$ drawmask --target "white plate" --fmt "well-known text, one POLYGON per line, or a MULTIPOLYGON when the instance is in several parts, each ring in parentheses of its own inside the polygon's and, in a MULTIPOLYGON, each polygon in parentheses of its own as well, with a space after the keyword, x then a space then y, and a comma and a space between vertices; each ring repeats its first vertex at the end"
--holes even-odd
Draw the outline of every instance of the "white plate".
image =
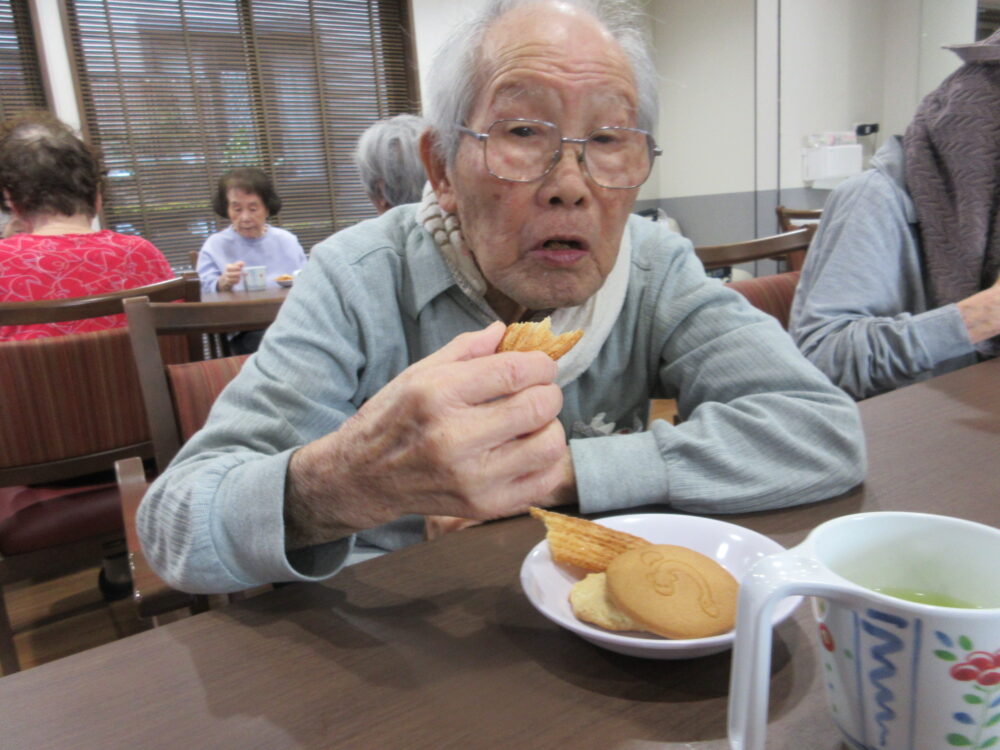
POLYGON ((281 286, 287 288, 292 286, 294 281, 293 279, 275 279, 276 283, 281 286))
MULTIPOLYGON (((573 613, 569 601, 570 588, 585 575, 584 571, 557 564, 552 561, 547 541, 542 540, 526 557, 520 572, 521 585, 529 600, 545 617, 596 645, 622 654, 655 659, 686 659, 722 652, 732 647, 733 632, 699 639, 673 640, 649 634, 635 633, 624 634, 608 631, 578 620, 573 613)), ((597 523, 644 538, 653 543, 685 546, 716 560, 738 580, 762 557, 782 551, 783 547, 766 536, 737 525, 704 517, 669 514, 634 514, 598 519, 597 523)), ((778 603, 773 620, 775 626, 788 617, 801 601, 801 597, 789 597, 778 603)))

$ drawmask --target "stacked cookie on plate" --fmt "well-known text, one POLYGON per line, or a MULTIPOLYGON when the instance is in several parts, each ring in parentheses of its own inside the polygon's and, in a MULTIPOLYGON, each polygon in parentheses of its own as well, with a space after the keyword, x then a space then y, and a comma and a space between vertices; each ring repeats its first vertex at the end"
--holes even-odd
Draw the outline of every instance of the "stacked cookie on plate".
POLYGON ((571 589, 570 600, 574 613, 579 619, 612 631, 646 631, 673 639, 701 638, 728 632, 734 626, 738 584, 731 574, 711 558, 682 546, 652 544, 644 539, 582 519, 533 508, 530 513, 545 524, 550 551, 554 561, 584 569, 588 574, 571 589))

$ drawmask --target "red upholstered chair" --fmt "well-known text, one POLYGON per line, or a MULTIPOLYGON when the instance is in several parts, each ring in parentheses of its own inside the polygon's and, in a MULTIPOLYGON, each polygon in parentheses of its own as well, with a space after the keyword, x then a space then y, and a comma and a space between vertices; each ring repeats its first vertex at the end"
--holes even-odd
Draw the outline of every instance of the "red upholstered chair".
MULTIPOLYGON (((216 398, 242 367, 249 355, 236 356, 181 364, 165 364, 160 355, 159 338, 164 335, 219 333, 264 329, 274 320, 283 299, 255 299, 177 305, 157 304, 138 297, 128 301, 125 306, 146 414, 151 425, 156 465, 159 471, 165 469, 182 445, 203 425, 216 398)), ((147 485, 140 461, 119 461, 116 470, 121 489, 135 601, 140 617, 157 618, 179 608, 201 609, 208 605, 206 599, 178 592, 167 585, 148 565, 135 530, 135 516, 147 485)))
POLYGON ((800 271, 790 271, 783 273, 731 282, 728 286, 744 295, 751 304, 776 318, 787 331, 790 312, 795 291, 800 275, 800 271))
MULTIPOLYGON (((103 559, 124 552, 124 533, 117 489, 110 475, 116 460, 127 456, 152 457, 152 446, 127 330, 120 328, 90 333, 0 343, 0 392, 4 403, 0 411, 0 666, 7 675, 20 669, 1 586, 26 579, 42 579, 100 563, 103 559)), ((124 299, 130 294, 152 294, 164 300, 198 297, 198 284, 178 279, 146 287, 87 298, 0 304, 0 324, 47 323, 122 313, 124 299)), ((164 342, 165 356, 175 363, 188 358, 187 341, 175 338, 164 342)))

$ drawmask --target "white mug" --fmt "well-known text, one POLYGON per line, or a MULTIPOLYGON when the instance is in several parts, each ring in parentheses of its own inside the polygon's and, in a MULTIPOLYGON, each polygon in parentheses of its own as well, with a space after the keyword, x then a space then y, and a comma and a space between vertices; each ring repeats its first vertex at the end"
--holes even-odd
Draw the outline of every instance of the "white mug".
POLYGON ((248 266, 243 269, 243 278, 246 291, 260 291, 265 288, 266 278, 266 266, 248 266))
POLYGON ((898 512, 874 512, 841 517, 817 526, 800 546, 760 559, 741 582, 730 687, 729 736, 731 750, 762 750, 765 742, 771 650, 771 615, 776 604, 787 595, 814 595, 813 610, 817 625, 819 662, 832 718, 848 747, 858 750, 947 750, 953 747, 1000 749, 1000 529, 941 515, 898 512))

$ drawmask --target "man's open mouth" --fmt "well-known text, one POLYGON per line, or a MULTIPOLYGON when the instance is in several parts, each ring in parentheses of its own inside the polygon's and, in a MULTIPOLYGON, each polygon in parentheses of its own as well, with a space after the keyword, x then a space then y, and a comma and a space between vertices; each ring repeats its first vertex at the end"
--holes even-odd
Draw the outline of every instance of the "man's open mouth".
POLYGON ((566 239, 554 238, 548 240, 543 243, 542 248, 546 249, 561 250, 584 250, 583 242, 573 239, 566 239))

